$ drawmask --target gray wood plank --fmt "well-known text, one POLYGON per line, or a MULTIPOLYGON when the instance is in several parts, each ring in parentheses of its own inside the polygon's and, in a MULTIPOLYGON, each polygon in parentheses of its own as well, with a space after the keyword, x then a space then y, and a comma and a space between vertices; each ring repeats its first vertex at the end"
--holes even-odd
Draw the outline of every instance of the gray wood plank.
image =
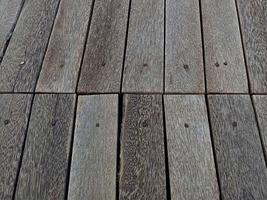
POLYGON ((27 124, 31 105, 32 95, 26 94, 18 94, 14 95, 8 94, 1 94, 0 97, 0 154, 0 199, 7 200, 11 200, 13 195, 16 178, 20 160, 22 152, 22 148, 26 132, 27 124))
POLYGON ((159 95, 126 95, 124 98, 123 120, 121 138, 121 163, 119 187, 119 199, 167 199, 166 194, 166 185, 165 162, 164 142, 163 123, 163 118, 162 97, 159 95))
POLYGON ((128 36, 127 46, 123 79, 123 92, 162 92, 163 88, 164 44, 164 0, 156 0, 152 1, 142 0, 134 0, 132 2, 130 16, 128 36))
POLYGON ((206 71, 207 87, 208 92, 221 93, 248 93, 248 86, 241 39, 235 3, 235 0, 221 0, 217 1, 211 0, 201 0, 202 7, 203 27, 206 71))
POLYGON ((71 169, 70 178, 70 183, 68 197, 71 200, 75 199, 80 200, 92 199, 111 200, 115 200, 116 196, 116 169, 117 147, 118 115, 118 95, 98 95, 94 96, 80 96, 78 100, 78 104, 76 121, 71 169))
POLYGON ((183 96, 169 95, 164 97, 165 100, 166 126, 168 149, 169 171, 170 175, 171 197, 172 199, 193 200, 205 199, 206 200, 219 200, 219 192, 214 159, 213 156, 207 112, 204 96, 195 96, 189 95, 183 96))
POLYGON ((75 102, 75 95, 42 94, 34 96, 34 99, 32 111, 30 119, 25 148, 20 172, 15 199, 18 200, 44 200, 51 199, 64 200, 66 181, 68 170, 69 154, 72 131, 75 102))
POLYGON ((203 58, 201 34, 199 0, 166 0, 166 48, 165 56, 166 61, 165 68, 165 92, 170 93, 178 92, 181 93, 205 93, 204 78, 204 73, 203 58))
POLYGON ((246 56, 250 82, 251 91, 254 93, 267 93, 267 81, 266 77, 267 71, 267 22, 267 0, 237 0, 238 9, 239 13, 241 27, 243 39, 245 52, 246 56))
POLYGON ((250 98, 249 96, 243 95, 216 95, 214 96, 209 96, 209 102, 211 118, 211 123, 214 143, 219 176, 221 187, 221 191, 222 199, 237 200, 267 200, 267 169, 264 160, 263 151, 256 123, 255 116, 250 98))
POLYGON ((0 92, 33 92, 41 66, 43 58, 45 52, 55 15, 58 6, 59 0, 27 0, 25 2, 16 26, 2 62, 0 66, 0 92))
POLYGON ((95 3, 91 25, 84 60, 82 65, 80 81, 79 80, 78 91, 81 93, 105 93, 119 92, 120 90, 121 79, 125 42, 127 21, 128 17, 129 0, 97 0, 95 3))
POLYGON ((50 40, 40 75, 37 85, 36 91, 41 92, 75 92, 80 67, 83 54, 85 40, 90 17, 92 0, 75 0, 77 1, 69 0, 63 0, 60 4, 59 10, 56 18, 55 23, 50 40))

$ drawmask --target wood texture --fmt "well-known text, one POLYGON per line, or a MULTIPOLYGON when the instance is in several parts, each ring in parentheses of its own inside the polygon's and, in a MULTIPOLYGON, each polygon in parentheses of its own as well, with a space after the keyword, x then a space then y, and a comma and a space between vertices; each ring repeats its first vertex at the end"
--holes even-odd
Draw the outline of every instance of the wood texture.
POLYGON ((166 61, 165 70, 165 92, 170 93, 178 92, 181 93, 205 93, 204 80, 204 74, 203 57, 201 35, 199 0, 166 0, 166 51, 165 56, 166 61))
POLYGON ((129 25, 128 38, 123 79, 123 92, 163 92, 163 77, 164 55, 164 0, 146 1, 148 0, 136 0, 132 1, 129 25))
POLYGON ((80 96, 78 102, 73 152, 71 168, 69 192, 68 197, 70 200, 75 199, 79 200, 92 199, 111 200, 115 200, 116 196, 116 166, 117 146, 118 116, 118 95, 98 95, 96 96, 80 96))
POLYGON ((13 34, 0 67, 0 92, 33 92, 40 70, 40 69, 50 33, 59 1, 60 0, 27 0, 25 2, 13 34))
POLYGON ((267 22, 267 0, 237 0, 239 14, 242 33, 245 50, 250 81, 251 91, 254 93, 267 93, 267 80, 266 76, 267 72, 267 22))
POLYGON ((129 0, 97 0, 95 3, 91 25, 84 60, 81 71, 81 75, 78 87, 78 91, 81 93, 92 93, 119 92, 120 90, 121 78, 125 43, 127 20, 128 16, 129 0))
POLYGON ((166 129, 167 134, 168 152, 169 168, 171 188, 171 199, 192 200, 197 200, 201 199, 210 200, 219 200, 219 193, 215 167, 215 162, 213 156, 207 112, 204 96, 174 96, 164 96, 165 101, 166 129))
POLYGON ((69 154, 74 114, 75 96, 73 95, 42 94, 34 96, 34 101, 28 129, 27 138, 17 188, 15 199, 18 200, 42 200, 53 199, 62 200, 64 199, 69 158, 69 154))
POLYGON ((218 168, 218 172, 221 185, 221 191, 222 199, 233 200, 242 200, 246 199, 251 200, 257 199, 258 200, 263 200, 267 199, 267 169, 264 160, 263 151, 258 131, 251 101, 249 96, 243 95, 244 96, 234 95, 218 95, 216 96, 209 96, 209 102, 211 118, 211 123, 218 168))
POLYGON ((0 199, 7 200, 11 200, 13 195, 16 178, 20 160, 22 152, 22 148, 26 132, 27 124, 31 105, 32 95, 22 94, 10 95, 12 94, 1 94, 0 97, 0 154, 0 199))
POLYGON ((123 120, 121 138, 121 154, 120 156, 121 160, 119 198, 123 200, 130 199, 167 199, 166 194, 165 154, 164 147, 163 119, 162 98, 160 95, 126 95, 124 98, 124 103, 123 120))
POLYGON ((248 86, 245 65, 240 34, 237 14, 235 4, 235 0, 221 0, 217 1, 211 0, 202 0, 201 3, 202 7, 203 25, 206 70, 207 88, 210 93, 248 93, 248 86))

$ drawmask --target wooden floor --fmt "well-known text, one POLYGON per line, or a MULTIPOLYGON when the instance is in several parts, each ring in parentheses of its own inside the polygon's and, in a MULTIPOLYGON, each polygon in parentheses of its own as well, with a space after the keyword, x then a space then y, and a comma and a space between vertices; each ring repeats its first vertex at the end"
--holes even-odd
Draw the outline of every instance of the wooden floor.
POLYGON ((0 200, 152 200, 267 200, 267 0, 62 0, 0 0, 0 200))

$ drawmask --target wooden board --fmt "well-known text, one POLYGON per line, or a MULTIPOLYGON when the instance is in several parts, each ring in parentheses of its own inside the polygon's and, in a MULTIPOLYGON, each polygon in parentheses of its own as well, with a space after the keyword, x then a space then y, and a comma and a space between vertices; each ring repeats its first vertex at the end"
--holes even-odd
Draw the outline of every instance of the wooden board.
POLYGON ((84 60, 82 65, 80 81, 78 87, 78 92, 83 93, 105 93, 119 92, 120 90, 121 79, 125 41, 129 4, 129 0, 97 0, 95 3, 91 25, 84 60))
POLYGON ((164 97, 165 101, 166 128, 167 136, 169 168, 170 177, 171 195, 171 199, 196 200, 202 199, 209 200, 219 200, 219 192, 215 166, 215 162, 213 156, 207 112, 204 96, 190 96, 192 95, 180 96, 172 95, 164 97))
POLYGON ((0 92, 33 92, 40 70, 43 58, 46 48, 56 12, 58 6, 59 0, 27 0, 25 2, 13 34, 0 67, 0 92))
POLYGON ((66 181, 68 170, 69 155, 73 121, 74 116, 75 96, 73 95, 42 94, 34 96, 34 101, 28 129, 27 138, 17 188, 15 199, 18 200, 44 200, 51 199, 64 200, 66 181))
POLYGON ((199 0, 166 0, 166 44, 165 57, 166 61, 165 68, 165 91, 168 93, 205 93, 204 78, 204 73, 203 58, 201 34, 199 0))
POLYGON ((116 196, 116 167, 118 131, 118 95, 98 95, 96 96, 80 96, 78 102, 74 141, 70 178, 70 184, 69 188, 68 199, 92 199, 111 200, 115 200, 116 196))
POLYGON ((121 136, 121 151, 120 160, 121 164, 119 186, 119 199, 167 199, 166 194, 166 185, 165 162, 164 142, 163 123, 163 118, 162 97, 159 95, 126 95, 124 98, 123 120, 121 136))
POLYGON ((217 95, 213 96, 209 96, 209 102, 211 118, 211 123, 219 176, 221 187, 221 191, 222 199, 252 199, 263 200, 267 199, 267 192, 266 188, 267 184, 267 170, 264 159, 263 152, 255 118, 251 101, 249 96, 243 95, 217 95))
POLYGON ((123 92, 163 92, 163 77, 164 55, 164 0, 155 0, 153 1, 141 0, 132 1, 129 25, 128 37, 123 80, 123 92))
POLYGON ((237 0, 238 9, 239 13, 241 27, 243 39, 245 52, 247 61, 248 73, 249 71, 250 84, 252 93, 267 93, 267 81, 266 77, 267 71, 267 22, 267 0, 237 0))
POLYGON ((0 97, 0 154, 0 199, 12 199, 13 194, 20 160, 22 152, 22 148, 26 132, 30 109, 31 105, 32 95, 24 94, 18 94, 14 95, 8 94, 1 94, 0 97))
POLYGON ((242 47, 242 43, 239 28, 238 20, 235 3, 235 0, 213 1, 215 0, 202 0, 201 3, 202 8, 204 41, 207 87, 208 92, 213 93, 248 93, 248 87, 245 64, 242 47))

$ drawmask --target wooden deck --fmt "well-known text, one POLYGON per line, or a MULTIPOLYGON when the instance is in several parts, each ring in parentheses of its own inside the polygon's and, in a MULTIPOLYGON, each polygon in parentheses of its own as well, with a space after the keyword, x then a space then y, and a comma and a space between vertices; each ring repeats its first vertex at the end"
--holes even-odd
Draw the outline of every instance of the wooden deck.
POLYGON ((0 200, 152 200, 267 200, 267 0, 85 0, 0 0, 0 200))

